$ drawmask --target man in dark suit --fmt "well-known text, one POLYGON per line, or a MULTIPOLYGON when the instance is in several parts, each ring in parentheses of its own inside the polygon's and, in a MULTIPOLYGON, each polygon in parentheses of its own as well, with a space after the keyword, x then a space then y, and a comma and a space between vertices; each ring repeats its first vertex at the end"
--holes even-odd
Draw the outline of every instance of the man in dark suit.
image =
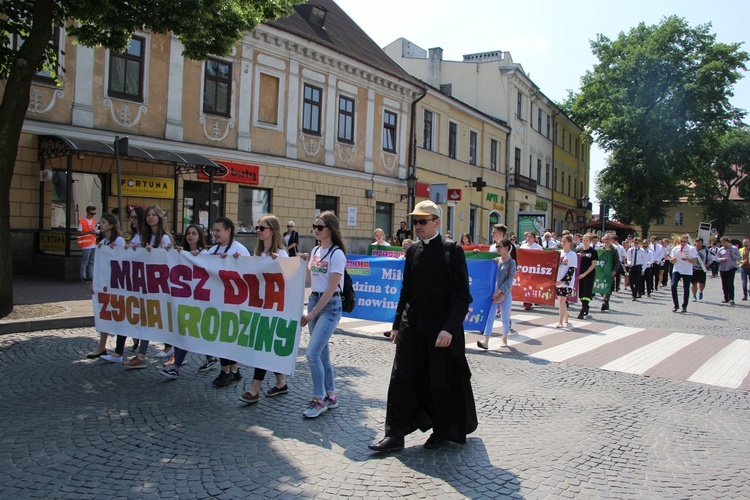
POLYGON ((382 452, 403 448, 405 436, 417 429, 434 431, 423 446, 428 449, 436 449, 451 441, 465 444, 467 435, 477 428, 477 419, 473 393, 470 382, 471 373, 465 355, 465 339, 463 323, 472 299, 469 290, 468 272, 464 253, 458 243, 446 243, 439 233, 441 212, 436 204, 428 200, 418 203, 412 213, 416 236, 421 239, 407 250, 401 293, 390 337, 397 344, 389 388, 384 439, 369 446, 373 451, 382 452))

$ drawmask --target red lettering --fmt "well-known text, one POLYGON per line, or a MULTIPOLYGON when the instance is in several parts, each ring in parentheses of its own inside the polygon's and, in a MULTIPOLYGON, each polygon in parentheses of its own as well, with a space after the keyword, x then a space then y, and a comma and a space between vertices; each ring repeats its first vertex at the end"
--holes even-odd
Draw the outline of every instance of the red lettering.
POLYGON ((173 286, 170 293, 173 297, 184 298, 189 298, 191 295, 191 290, 189 284, 184 281, 192 281, 192 275, 190 267, 186 265, 178 265, 171 268, 169 279, 173 286))
POLYGON ((100 319, 109 321, 112 319, 112 315, 108 308, 109 301, 110 295, 106 293, 101 293, 101 292, 97 294, 98 301, 102 306, 100 312, 100 316, 99 314, 100 319))
POLYGON ((248 306, 258 308, 263 307, 263 300, 260 296, 260 285, 259 280, 257 276, 252 274, 244 274, 243 277, 248 286, 249 289, 248 306))
POLYGON ((146 267, 146 272, 148 279, 148 293, 157 293, 161 291, 163 293, 170 293, 168 279, 169 281, 170 273, 169 266, 165 264, 151 264, 146 267))
POLYGON ((112 307, 112 320, 118 322, 122 322, 125 318, 125 296, 119 295, 112 295, 110 299, 110 303, 112 307))
POLYGON ((194 299, 202 301, 210 301, 210 290, 205 289, 204 286, 208 279, 209 275, 205 268, 194 266, 193 269, 193 279, 198 279, 199 283, 196 285, 194 292, 194 299))
POLYGON ((110 288, 132 290, 131 271, 131 261, 125 261, 121 262, 113 260, 110 263, 110 288))
POLYGON ((284 311, 284 302, 285 282, 282 273, 264 273, 263 276, 265 280, 264 305, 263 309, 272 309, 275 305, 277 311, 284 311))
POLYGON ((248 293, 248 289, 246 284, 237 272, 233 271, 219 270, 219 276, 224 285, 224 302, 227 304, 238 305, 243 303, 247 299, 248 293))
POLYGON ((126 318, 128 322, 132 325, 136 325, 139 321, 138 312, 139 301, 137 297, 133 296, 127 296, 125 303, 125 308, 126 318))
POLYGON ((132 261, 132 288, 127 289, 130 291, 139 291, 144 294, 147 293, 146 279, 145 276, 144 263, 142 262, 132 261))

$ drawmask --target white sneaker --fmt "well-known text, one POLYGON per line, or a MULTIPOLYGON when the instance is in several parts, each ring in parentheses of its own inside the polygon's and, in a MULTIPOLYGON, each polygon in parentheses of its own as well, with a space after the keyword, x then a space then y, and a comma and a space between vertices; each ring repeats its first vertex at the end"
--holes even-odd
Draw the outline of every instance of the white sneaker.
POLYGON ((100 356, 100 359, 111 363, 122 363, 123 359, 123 357, 122 356, 118 357, 112 355, 106 354, 108 355, 104 355, 100 356))
POLYGON ((174 347, 172 347, 167 351, 162 351, 156 354, 155 358, 166 358, 171 356, 175 353, 174 347))
POLYGON ((317 398, 313 398, 308 408, 302 413, 305 418, 315 418, 328 409, 328 407, 325 402, 320 400, 317 398))

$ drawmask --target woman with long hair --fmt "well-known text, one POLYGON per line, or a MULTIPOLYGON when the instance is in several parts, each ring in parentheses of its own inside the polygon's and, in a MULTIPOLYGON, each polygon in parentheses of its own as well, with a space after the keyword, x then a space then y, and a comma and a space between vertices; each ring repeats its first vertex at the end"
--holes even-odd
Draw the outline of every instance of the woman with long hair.
POLYGON ((462 233, 460 239, 460 244, 463 245, 470 245, 472 244, 471 235, 468 233, 462 233))
POLYGON ((580 270, 578 288, 578 295, 581 302, 581 309, 577 318, 582 320, 589 314, 590 306, 590 302, 593 298, 593 288, 595 277, 596 264, 598 260, 598 256, 597 251, 591 245, 591 235, 587 233, 583 235, 582 240, 583 245, 578 253, 580 260, 580 270))
POLYGON ((313 396, 308 408, 302 413, 305 418, 317 418, 321 413, 339 406, 335 393, 334 371, 330 359, 329 342, 340 320, 342 312, 341 295, 343 284, 342 278, 346 265, 346 249, 340 232, 339 221, 333 212, 325 211, 318 215, 313 224, 316 239, 321 243, 310 252, 307 265, 312 291, 309 298, 307 312, 301 319, 301 325, 309 328, 310 340, 305 353, 310 367, 313 386, 313 396))
MULTIPOLYGON (((117 247, 125 248, 125 242, 124 235, 120 228, 118 219, 112 213, 106 213, 102 215, 99 225, 101 239, 97 248, 101 248, 105 244, 112 248, 117 247)), ((87 355, 87 359, 95 359, 107 354, 106 345, 109 335, 107 332, 101 332, 98 346, 95 350, 87 355)), ((124 351, 125 336, 123 337, 122 346, 124 351)), ((90 291, 93 293, 93 286, 90 291)))
POLYGON ((487 325, 484 332, 485 341, 477 341, 477 346, 485 350, 489 349, 489 342, 494 324, 494 320, 498 307, 501 311, 502 333, 502 340, 501 347, 508 347, 507 338, 510 331, 510 319, 512 300, 512 288, 513 282, 517 269, 516 259, 513 255, 512 250, 514 246, 508 238, 503 238, 497 245, 498 252, 500 256, 498 267, 495 291, 493 292, 492 305, 488 314, 487 325))
MULTIPOLYGON (((150 251, 154 248, 160 248, 168 251, 173 245, 173 239, 167 227, 166 218, 162 209, 155 205, 151 205, 145 211, 145 221, 139 230, 138 234, 140 247, 150 251)), ((142 340, 135 357, 123 364, 127 370, 146 368, 146 354, 149 344, 149 340, 142 340)), ((173 352, 173 348, 167 344, 168 350, 162 352, 169 353, 165 356, 170 356, 173 352)), ((131 246, 133 246, 133 240, 131 240, 131 246)), ((162 355, 158 357, 163 357, 166 355, 162 355)))
MULTIPOLYGON (((233 221, 227 217, 219 217, 213 222, 212 231, 216 244, 208 250, 209 255, 217 255, 224 259, 230 255, 236 258, 243 256, 250 256, 250 253, 244 245, 235 240, 236 229, 233 221)), ((242 376, 239 370, 239 366, 236 361, 224 358, 220 358, 221 370, 218 376, 212 382, 215 387, 227 387, 232 383, 241 380, 242 376)))
POLYGON ((566 300, 572 289, 575 289, 575 271, 578 262, 578 258, 575 252, 571 249, 573 242, 573 238, 570 234, 562 235, 560 243, 563 248, 559 251, 560 257, 560 261, 556 284, 556 293, 559 312, 559 320, 557 328, 570 328, 566 300))
MULTIPOLYGON (((270 213, 264 215, 259 219, 258 224, 255 228, 258 235, 258 241, 254 252, 254 256, 259 257, 274 258, 288 258, 289 256, 284 247, 284 240, 281 233, 280 227, 280 223, 277 217, 270 213)), ((238 398, 244 402, 250 404, 258 403, 262 383, 265 378, 267 370, 255 367, 251 388, 238 398)), ((288 393, 288 388, 284 374, 275 372, 276 378, 276 385, 265 393, 266 397, 273 397, 288 393)))
POLYGON ((380 228, 376 228, 373 233, 373 237, 375 241, 372 244, 380 246, 388 246, 389 242, 386 239, 384 231, 380 228))
MULTIPOLYGON (((190 253, 191 255, 196 256, 209 253, 208 251, 202 226, 197 224, 190 224, 185 230, 181 244, 182 245, 176 246, 178 252, 185 251, 190 253)), ((158 372, 165 377, 173 379, 177 378, 188 352, 184 349, 178 347, 174 347, 174 354, 169 362, 165 363, 164 368, 158 372)), ((199 371, 204 371, 215 365, 217 361, 215 357, 208 356, 206 361, 203 366, 199 367, 199 371)))
POLYGON ((296 257, 299 253, 299 235, 295 228, 296 225, 294 221, 291 220, 287 222, 287 231, 284 235, 284 242, 287 252, 290 257, 296 257))
POLYGON ((130 224, 131 233, 130 231, 131 236, 129 244, 132 247, 136 247, 140 246, 140 241, 141 241, 139 233, 145 222, 145 208, 138 206, 132 208, 128 215, 128 219, 130 224))

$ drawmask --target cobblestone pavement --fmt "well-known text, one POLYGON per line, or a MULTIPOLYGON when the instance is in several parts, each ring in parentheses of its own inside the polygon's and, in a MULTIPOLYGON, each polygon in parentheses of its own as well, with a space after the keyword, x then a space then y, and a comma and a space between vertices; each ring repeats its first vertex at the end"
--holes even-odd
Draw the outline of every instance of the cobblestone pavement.
MULTIPOLYGON (((362 333, 344 323, 331 344, 341 406, 309 421, 300 416, 312 390, 304 352, 308 333, 304 334, 296 375, 289 378, 290 393, 248 407, 237 400, 243 384, 217 390, 209 383, 216 373, 197 373, 201 358, 191 354, 179 380, 171 381, 158 375, 155 361, 148 369, 128 372, 119 366, 83 359, 98 337, 93 328, 65 329, 0 336, 0 425, 0 489, 2 497, 103 498, 197 498, 213 496, 225 498, 357 497, 542 498, 576 497, 639 498, 750 498, 747 452, 750 447, 750 400, 746 391, 555 362, 526 356, 468 351, 480 425, 464 446, 452 444, 434 452, 420 447, 427 435, 416 433, 407 437, 405 451, 382 456, 371 454, 366 445, 382 437, 387 384, 394 347, 379 333, 362 333)), ((617 298, 610 313, 593 313, 594 321, 639 326, 662 322, 688 333, 690 325, 716 337, 746 338, 746 308, 740 302, 733 309, 710 303, 691 305, 688 315, 675 315, 659 295, 636 306, 617 298), (706 329, 697 324, 710 318, 725 328, 706 329)), ((554 310, 536 307, 534 314, 554 319, 554 310)), ((253 370, 243 368, 246 379, 253 370)))

